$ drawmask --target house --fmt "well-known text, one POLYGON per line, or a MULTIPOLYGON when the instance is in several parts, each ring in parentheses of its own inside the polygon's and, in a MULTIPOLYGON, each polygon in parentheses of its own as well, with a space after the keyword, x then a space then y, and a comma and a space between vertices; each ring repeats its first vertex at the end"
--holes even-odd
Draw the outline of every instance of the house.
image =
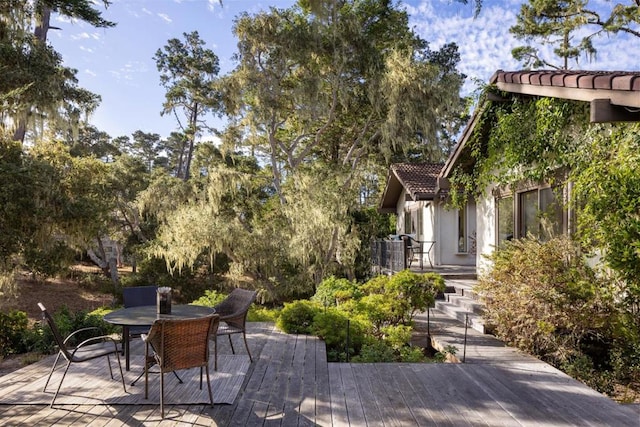
MULTIPOLYGON (((584 102, 589 109, 591 123, 618 122, 640 122, 640 72, 608 72, 559 70, 547 71, 526 71, 506 72, 499 69, 489 82, 505 96, 502 100, 500 94, 489 93, 485 101, 478 106, 475 113, 469 122, 453 152, 443 167, 437 180, 438 186, 435 190, 436 197, 449 191, 449 181, 456 168, 468 168, 474 160, 471 154, 470 140, 482 124, 486 105, 489 101, 496 102, 506 101, 512 97, 531 97, 556 98, 584 102)), ((555 232, 567 233, 573 229, 574 214, 559 201, 560 196, 566 200, 571 187, 562 180, 563 171, 559 170, 555 187, 546 182, 526 182, 514 188, 490 183, 475 200, 476 260, 477 269, 480 273, 490 265, 485 255, 489 254, 504 240, 522 237, 533 231, 539 233, 541 225, 539 219, 540 212, 544 212, 555 232)))
POLYGON ((444 165, 431 163, 402 163, 391 165, 382 198, 378 210, 383 213, 392 213, 397 214, 396 235, 409 234, 422 243, 422 250, 415 254, 423 259, 421 264, 436 267, 446 265, 474 266, 476 261, 475 246, 476 223, 475 206, 472 202, 463 209, 448 209, 443 191, 438 189, 438 179, 444 165))

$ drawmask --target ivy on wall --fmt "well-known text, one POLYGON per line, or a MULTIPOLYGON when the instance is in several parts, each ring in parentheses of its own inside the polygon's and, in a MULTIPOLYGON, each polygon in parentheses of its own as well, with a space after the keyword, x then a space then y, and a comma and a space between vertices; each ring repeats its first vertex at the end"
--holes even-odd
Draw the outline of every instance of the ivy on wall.
POLYGON ((487 101, 472 135, 467 142, 471 163, 459 166, 450 177, 452 204, 459 206, 470 197, 478 196, 491 183, 496 183, 501 186, 515 186, 520 183, 530 181, 546 181, 552 184, 558 170, 571 166, 573 162, 572 157, 579 145, 589 122, 588 104, 578 102, 548 98, 515 97, 509 98, 502 94, 504 101, 487 101))
POLYGON ((640 123, 590 124, 589 119, 589 103, 549 98, 525 97, 500 94, 504 101, 487 101, 467 145, 468 153, 450 178, 452 205, 459 206, 470 197, 478 197, 491 183, 513 188, 525 182, 543 182, 554 184, 559 171, 566 171, 564 178, 573 184, 570 203, 577 212, 578 225, 575 236, 586 249, 598 248, 603 250, 604 262, 625 282, 627 301, 640 312, 640 123))

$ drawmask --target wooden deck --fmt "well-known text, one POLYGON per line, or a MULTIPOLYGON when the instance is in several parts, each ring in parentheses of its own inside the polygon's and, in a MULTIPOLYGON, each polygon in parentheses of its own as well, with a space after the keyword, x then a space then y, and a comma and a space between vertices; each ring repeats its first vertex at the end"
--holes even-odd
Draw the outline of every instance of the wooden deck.
MULTIPOLYGON (((525 358, 510 358, 494 363, 476 358, 472 364, 361 364, 327 363, 323 342, 313 337, 289 335, 278 332, 270 323, 251 323, 249 341, 254 358, 236 402, 230 405, 168 405, 165 419, 161 421, 158 404, 132 405, 105 404, 93 405, 67 405, 54 409, 42 404, 0 405, 0 425, 81 426, 389 426, 640 426, 640 412, 636 406, 619 405, 545 364, 525 358)), ((52 358, 22 369, 23 375, 39 376, 47 374, 52 358)), ((229 352, 226 347, 221 346, 221 353, 229 352)), ((0 376, 0 393, 4 392, 0 376)))

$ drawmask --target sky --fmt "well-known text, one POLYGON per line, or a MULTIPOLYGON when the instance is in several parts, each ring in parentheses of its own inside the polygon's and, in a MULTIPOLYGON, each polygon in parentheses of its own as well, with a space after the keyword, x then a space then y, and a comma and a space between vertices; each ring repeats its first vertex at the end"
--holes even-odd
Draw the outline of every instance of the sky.
MULTIPOLYGON (((129 136, 137 130, 159 134, 163 139, 178 128, 173 115, 160 116, 166 90, 160 85, 158 70, 152 56, 172 38, 184 39, 183 33, 196 30, 207 45, 220 58, 221 76, 234 68, 233 56, 237 42, 232 32, 233 21, 242 11, 251 14, 273 7, 283 9, 295 4, 293 0, 223 0, 221 5, 218 0, 114 0, 106 10, 100 6, 104 18, 118 24, 111 29, 94 28, 87 24, 54 16, 52 25, 61 28, 49 32, 49 42, 62 56, 66 66, 76 69, 80 86, 102 96, 102 102, 90 120, 98 129, 106 132, 112 137, 129 136)), ((454 42, 458 44, 461 57, 459 70, 468 76, 462 94, 473 92, 479 82, 486 83, 496 70, 516 70, 522 68, 511 56, 511 49, 522 44, 509 34, 509 27, 515 24, 522 0, 485 0, 480 15, 474 18, 474 6, 449 0, 408 0, 399 3, 409 14, 411 27, 436 50, 445 43, 454 42)), ((596 44, 599 52, 594 61, 571 65, 575 69, 608 70, 640 70, 638 40, 616 37, 599 39, 596 44)))

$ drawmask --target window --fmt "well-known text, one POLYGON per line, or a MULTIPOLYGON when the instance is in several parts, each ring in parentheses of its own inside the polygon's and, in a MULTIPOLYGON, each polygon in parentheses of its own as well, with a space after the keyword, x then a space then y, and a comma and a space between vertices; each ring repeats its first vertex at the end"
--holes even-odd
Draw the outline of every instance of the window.
POLYGON ((565 212, 561 202, 558 198, 558 189, 548 188, 530 190, 518 193, 514 196, 508 196, 496 199, 497 212, 496 217, 497 234, 496 238, 498 246, 506 240, 525 237, 529 235, 542 240, 548 240, 551 236, 562 234, 566 229, 565 212))
POLYGON ((509 196, 508 197, 504 197, 497 200, 497 244, 499 247, 502 242, 512 240, 514 237, 514 226, 513 203, 513 197, 509 196))
POLYGON ((518 237, 525 237, 530 234, 535 237, 539 237, 539 220, 538 213, 539 209, 538 198, 538 190, 524 192, 519 194, 519 204, 518 208, 519 214, 519 230, 518 237))
POLYGON ((463 208, 458 210, 457 243, 457 253, 467 253, 467 237, 466 214, 466 204, 463 208))
POLYGON ((564 214, 561 202, 558 201, 556 195, 556 189, 548 188, 540 189, 540 214, 542 219, 541 226, 541 238, 544 240, 549 240, 552 236, 562 234, 564 228, 563 226, 564 214))
POLYGON ((405 211, 404 216, 404 234, 411 234, 412 232, 412 215, 410 211, 405 211))

